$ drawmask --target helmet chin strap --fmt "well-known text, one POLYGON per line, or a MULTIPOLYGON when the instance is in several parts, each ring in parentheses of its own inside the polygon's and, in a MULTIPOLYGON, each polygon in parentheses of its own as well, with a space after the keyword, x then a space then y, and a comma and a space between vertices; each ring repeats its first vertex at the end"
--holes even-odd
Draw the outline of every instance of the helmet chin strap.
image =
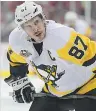
POLYGON ((27 41, 34 43, 35 44, 37 44, 43 42, 43 40, 39 41, 35 41, 34 39, 29 37, 28 35, 27 38, 28 36, 27 41))
POLYGON ((30 40, 29 38, 29 41, 35 44, 37 44, 43 42, 43 40, 39 41, 35 41, 35 40, 31 38, 30 40))
POLYGON ((36 44, 43 42, 43 40, 39 41, 35 41, 35 40, 31 38, 31 41, 36 44))

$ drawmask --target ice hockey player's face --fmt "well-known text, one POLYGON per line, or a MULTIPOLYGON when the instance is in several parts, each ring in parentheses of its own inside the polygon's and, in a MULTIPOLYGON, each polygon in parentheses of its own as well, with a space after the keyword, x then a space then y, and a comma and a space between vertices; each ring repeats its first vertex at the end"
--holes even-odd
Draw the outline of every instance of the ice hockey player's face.
POLYGON ((23 28, 25 31, 29 36, 29 37, 33 38, 36 42, 38 42, 42 41, 45 37, 45 33, 46 33, 45 29, 45 25, 44 20, 43 20, 38 16, 35 17, 27 22, 25 24, 24 22, 23 28))

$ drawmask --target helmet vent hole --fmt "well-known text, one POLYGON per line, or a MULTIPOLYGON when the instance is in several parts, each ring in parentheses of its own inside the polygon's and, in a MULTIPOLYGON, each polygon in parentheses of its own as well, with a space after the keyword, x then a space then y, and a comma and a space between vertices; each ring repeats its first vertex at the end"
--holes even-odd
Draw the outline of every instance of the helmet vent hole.
POLYGON ((36 7, 33 13, 37 12, 38 10, 36 7))
POLYGON ((24 9, 22 9, 21 12, 24 12, 24 9))
POLYGON ((26 8, 25 6, 25 10, 28 10, 26 8))
POLYGON ((18 22, 24 21, 21 19, 17 19, 18 22))

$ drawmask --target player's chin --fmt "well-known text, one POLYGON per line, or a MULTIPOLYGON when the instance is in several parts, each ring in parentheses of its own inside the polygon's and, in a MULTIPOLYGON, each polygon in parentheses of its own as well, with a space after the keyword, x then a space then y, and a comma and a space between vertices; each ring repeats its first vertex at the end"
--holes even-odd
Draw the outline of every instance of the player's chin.
POLYGON ((40 42, 42 42, 44 38, 45 37, 40 37, 35 41, 40 42))
POLYGON ((38 38, 40 39, 38 40, 43 40, 45 38, 43 33, 41 34, 40 34, 38 38))

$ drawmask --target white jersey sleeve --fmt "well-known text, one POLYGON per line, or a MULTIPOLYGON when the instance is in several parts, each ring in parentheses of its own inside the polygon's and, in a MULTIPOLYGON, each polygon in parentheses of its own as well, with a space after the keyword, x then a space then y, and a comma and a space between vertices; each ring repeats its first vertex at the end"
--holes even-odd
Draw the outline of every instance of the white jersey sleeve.
POLYGON ((31 55, 33 60, 35 58, 39 55, 38 54, 35 49, 32 43, 33 42, 28 41, 28 36, 21 28, 20 30, 17 28, 15 28, 11 33, 9 37, 9 44, 12 48, 12 50, 18 54, 23 55, 21 56, 27 57, 31 55))

